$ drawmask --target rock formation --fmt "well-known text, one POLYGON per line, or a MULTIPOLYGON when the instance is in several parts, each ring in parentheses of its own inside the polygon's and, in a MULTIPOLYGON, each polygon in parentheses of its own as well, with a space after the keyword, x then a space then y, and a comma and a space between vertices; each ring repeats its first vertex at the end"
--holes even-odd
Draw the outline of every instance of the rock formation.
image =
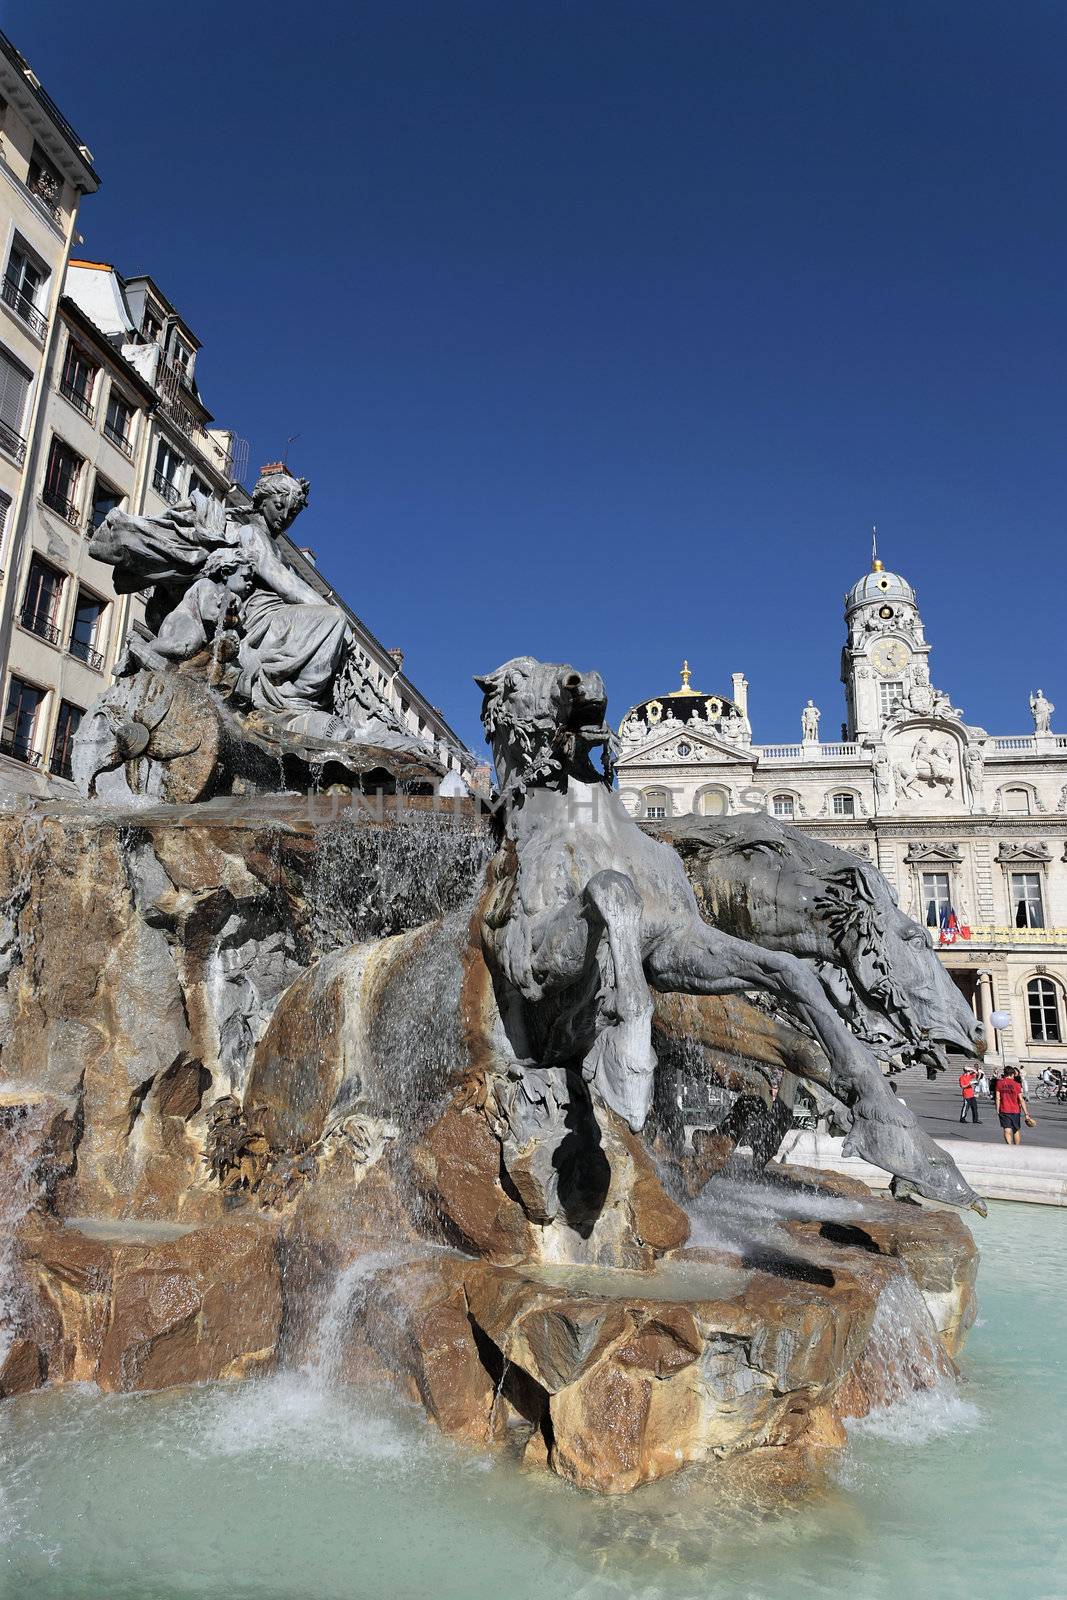
POLYGON ((870 877, 858 927, 833 899, 840 863, 796 857, 793 871, 816 874, 829 906, 820 926, 780 948, 749 911, 743 932, 724 929, 724 904, 740 919, 744 884, 781 841, 693 834, 673 849, 626 818, 610 788, 611 748, 599 678, 521 658, 481 681, 504 804, 491 822, 468 801, 238 796, 130 809, 50 802, 0 821, 0 1210, 10 1244, 0 1263, 0 1395, 86 1378, 116 1390, 245 1378, 311 1358, 326 1303, 352 1280, 361 1291, 331 1337, 337 1380, 384 1384, 418 1399, 439 1428, 478 1447, 499 1447, 588 1489, 617 1494, 698 1461, 749 1462, 804 1477, 842 1437, 843 1418, 949 1375, 974 1312, 974 1244, 956 1216, 881 1199, 839 1180, 766 1170, 791 1219, 732 1248, 693 1245, 686 1206, 745 1143, 758 1170, 775 1156, 798 1083, 830 1096, 857 1139, 922 1190, 966 1204, 973 1196, 896 1108, 866 1038, 884 1026, 898 1046, 941 1048, 954 1020, 928 1010, 893 1011, 869 946, 894 975, 909 936, 870 877), (694 1084, 720 1096, 722 1114, 688 1140, 679 1102, 694 1084), (851 1011, 826 972, 827 940, 852 989, 851 1011), (894 1330, 907 1319, 910 1357, 894 1330))

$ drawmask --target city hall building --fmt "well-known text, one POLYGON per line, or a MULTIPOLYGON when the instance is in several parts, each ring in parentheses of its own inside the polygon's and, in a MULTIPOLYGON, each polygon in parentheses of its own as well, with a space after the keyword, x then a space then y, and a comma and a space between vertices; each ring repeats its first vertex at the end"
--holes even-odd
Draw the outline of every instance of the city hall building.
POLYGON ((845 595, 845 642, 841 659, 847 718, 840 739, 821 739, 819 710, 809 701, 802 711, 799 744, 754 743, 744 674, 733 673, 730 695, 695 690, 687 662, 680 687, 634 705, 621 724, 618 775, 622 799, 633 816, 653 818, 683 814, 722 815, 757 809, 870 860, 884 873, 906 911, 927 926, 943 960, 1003 1056, 1032 1072, 1067 1065, 1067 735, 1051 731, 1054 707, 1041 688, 1030 694, 1030 731, 997 734, 971 723, 931 681, 931 651, 912 585, 878 561, 845 595), (1010 1014, 1012 1025, 997 1033, 989 1024, 994 1010, 1010 1014))

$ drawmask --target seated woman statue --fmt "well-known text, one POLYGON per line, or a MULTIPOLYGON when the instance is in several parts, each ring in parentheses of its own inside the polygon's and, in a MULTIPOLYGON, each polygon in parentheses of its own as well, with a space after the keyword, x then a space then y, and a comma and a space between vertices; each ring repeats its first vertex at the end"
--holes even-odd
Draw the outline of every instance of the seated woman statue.
POLYGON ((110 512, 90 545, 91 554, 115 567, 115 588, 120 593, 154 586, 145 617, 164 647, 158 654, 175 656, 168 635, 189 630, 187 595, 197 586, 195 610, 199 608, 199 582, 219 567, 219 553, 229 548, 251 576, 242 586, 236 697, 294 734, 339 742, 353 738, 393 747, 420 748, 383 699, 365 683, 359 696, 351 694, 351 639, 344 613, 327 602, 286 563, 276 547, 308 500, 309 480, 292 476, 282 464, 265 467, 253 490, 251 508, 230 509, 210 522, 203 502, 181 504, 156 517, 132 517, 120 511, 110 512))

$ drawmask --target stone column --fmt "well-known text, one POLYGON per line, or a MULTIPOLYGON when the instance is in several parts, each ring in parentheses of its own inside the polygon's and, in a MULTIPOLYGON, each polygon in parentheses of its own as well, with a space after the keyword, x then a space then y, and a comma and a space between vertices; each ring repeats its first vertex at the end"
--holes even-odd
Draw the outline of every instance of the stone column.
POLYGON ((985 1027, 987 1043, 991 1051, 994 1046, 993 1029, 991 1021, 992 1013, 994 1009, 991 972, 987 970, 980 970, 978 974, 979 990, 978 994, 979 1012, 979 1019, 985 1027))

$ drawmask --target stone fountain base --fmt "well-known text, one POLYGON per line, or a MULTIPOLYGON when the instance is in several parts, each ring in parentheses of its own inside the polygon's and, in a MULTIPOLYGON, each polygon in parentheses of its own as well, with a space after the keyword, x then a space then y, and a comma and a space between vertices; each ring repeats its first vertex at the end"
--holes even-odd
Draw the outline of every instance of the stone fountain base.
MULTIPOLYGON (((762 1462, 802 1479, 843 1439, 843 1420, 949 1376, 974 1314, 975 1248, 957 1214, 880 1199, 848 1180, 768 1168, 788 1202, 771 1244, 711 1249, 689 1244, 689 1218, 641 1140, 601 1105, 594 1114, 598 1184, 560 1184, 560 1213, 542 1216, 545 1154, 566 1167, 566 1146, 508 1145, 499 1114, 501 1089, 476 1027, 493 995, 475 946, 460 959, 431 959, 478 873, 474 816, 419 821, 403 846, 417 867, 399 875, 387 817, 345 833, 343 872, 322 874, 338 828, 296 800, 249 815, 221 802, 185 813, 163 807, 123 816, 50 806, 0 825, 1 1214, 13 1245, 0 1262, 0 1396, 48 1382, 90 1381, 120 1391, 252 1378, 282 1364, 326 1361, 341 1381, 382 1383, 419 1402, 443 1432, 604 1493, 621 1493, 697 1461, 762 1462), (383 942, 375 975, 351 940, 396 933, 396 905, 425 886, 446 845, 454 857, 437 905, 403 913, 415 923, 444 912, 445 922, 383 942), (411 1018, 422 1005, 421 1057, 389 1117, 372 1103, 377 1081, 393 1090, 393 990, 411 1018), (371 1058, 354 1057, 356 975, 380 1000, 371 1058), (449 1042, 438 1022, 449 985, 458 987, 464 1033, 449 1042), (355 896, 338 934, 339 884, 355 896)), ((779 1035, 716 1001, 685 1024, 730 1043, 731 1072, 747 1072, 737 1041, 749 1038, 752 1062, 773 1061, 779 1035)), ((699 1174, 691 1162, 679 1187, 695 1192, 730 1153, 726 1146, 699 1174)))

